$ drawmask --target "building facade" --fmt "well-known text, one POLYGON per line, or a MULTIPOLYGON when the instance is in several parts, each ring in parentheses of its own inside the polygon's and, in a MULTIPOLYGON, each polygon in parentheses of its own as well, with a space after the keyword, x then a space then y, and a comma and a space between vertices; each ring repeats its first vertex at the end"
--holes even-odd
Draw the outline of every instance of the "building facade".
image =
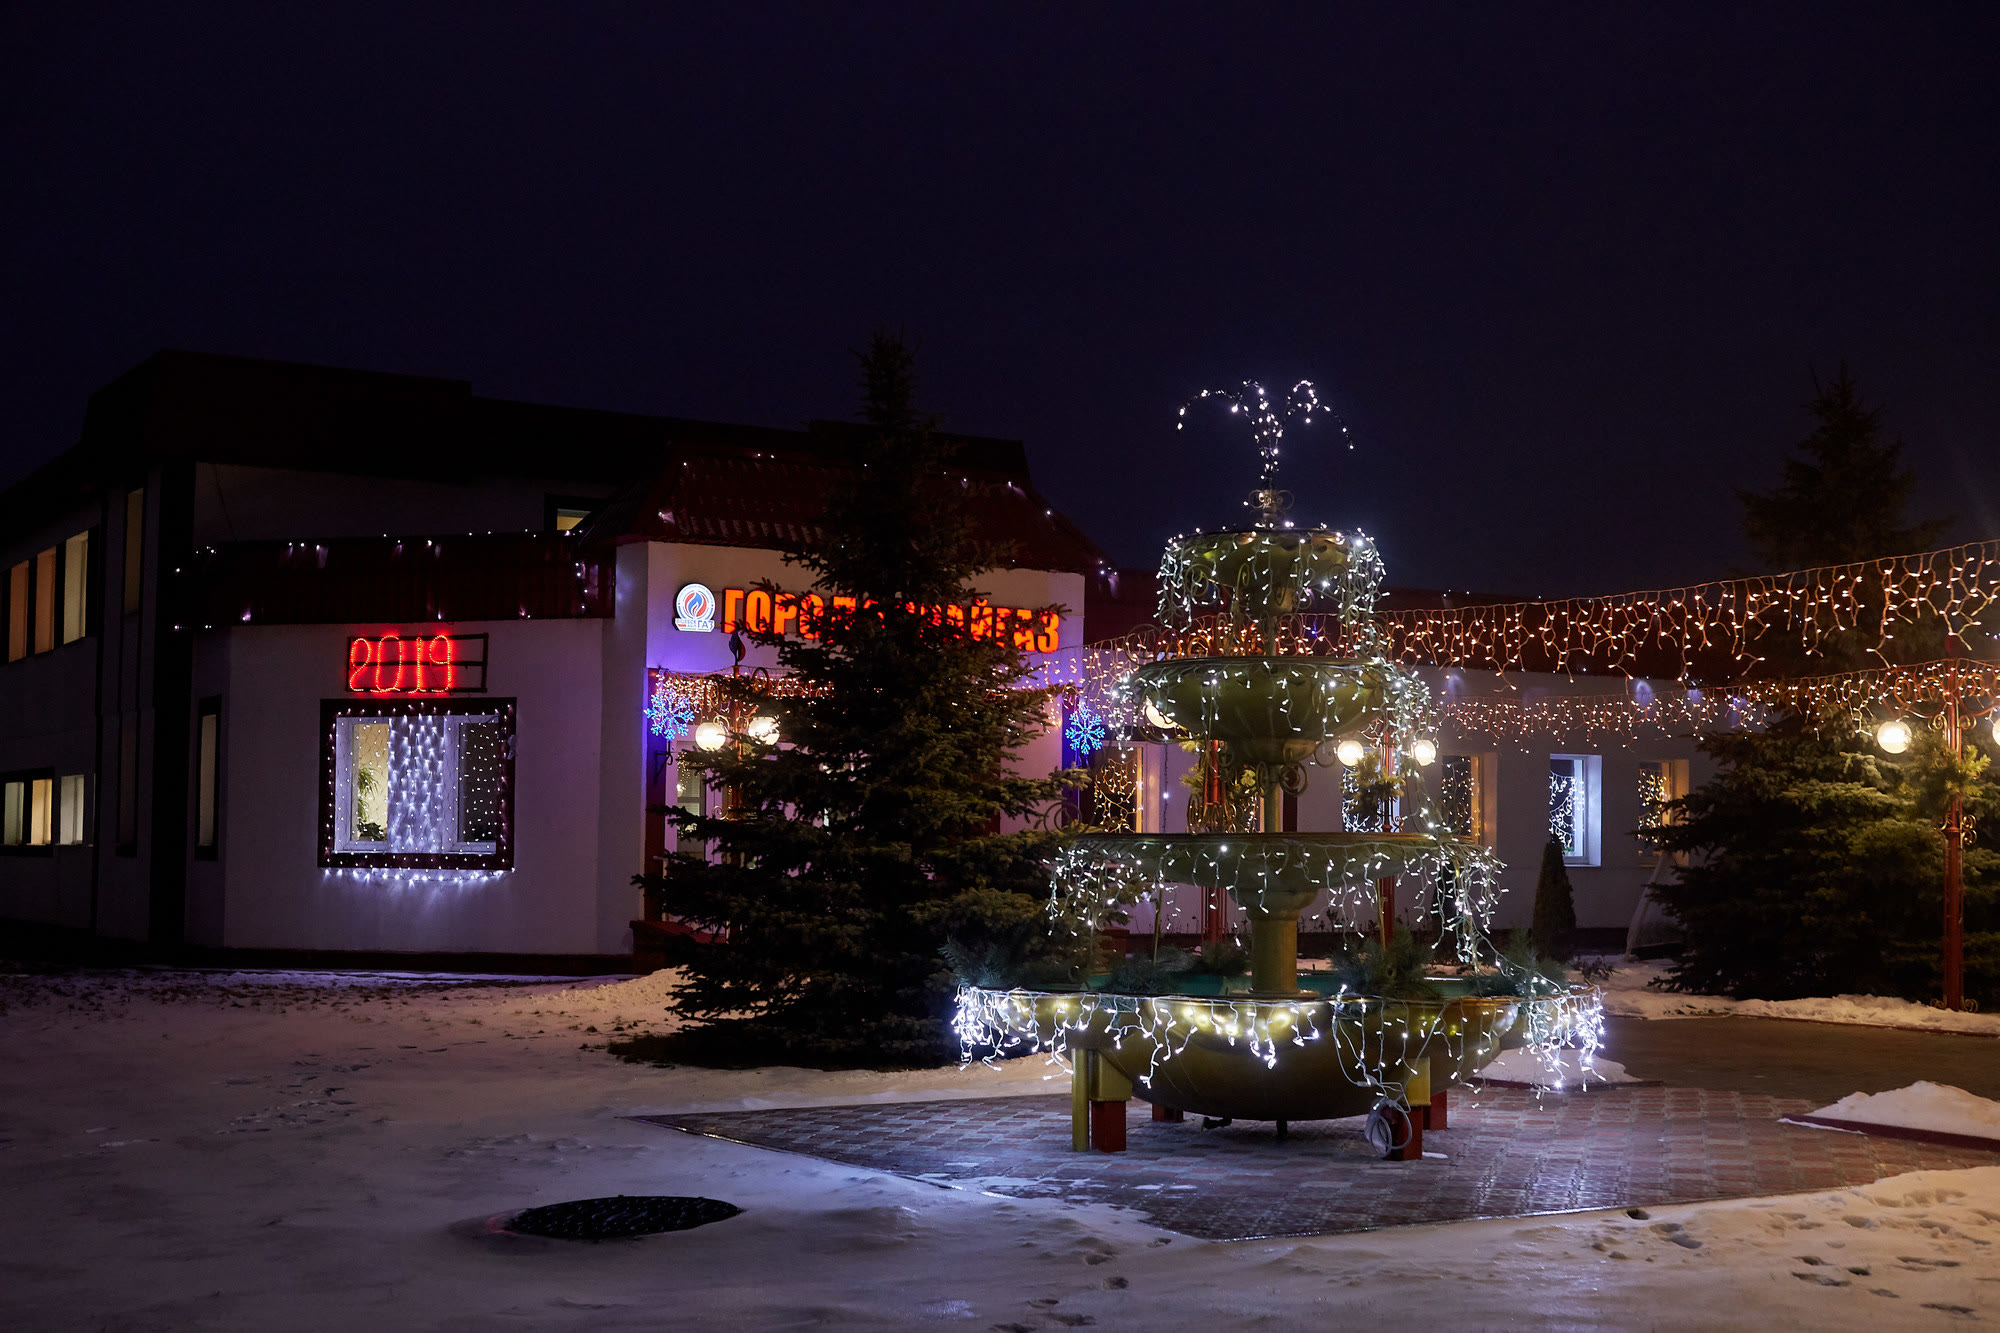
MULTIPOLYGON (((767 584, 809 595, 781 554, 809 538, 826 486, 843 474, 858 428, 829 422, 787 432, 480 399, 464 383, 163 352, 93 396, 80 444, 5 494, 8 657, 0 678, 0 790, 9 804, 0 854, 0 916, 128 939, 259 950, 605 956, 627 954, 640 899, 632 880, 663 847, 665 821, 647 806, 680 798, 668 738, 647 725, 648 683, 658 675, 728 669, 730 619, 769 614, 767 584), (697 586, 728 602, 707 624, 683 614, 686 591, 697 586)), ((1016 554, 981 589, 1010 613, 1069 608, 1036 626, 1044 652, 1081 643, 1085 579, 1102 561, 1095 548, 1035 492, 1017 442, 951 437, 953 479, 976 497, 981 528, 1016 554)), ((1060 761, 1053 735, 1022 761, 1045 772, 1060 761)), ((752 645, 744 668, 770 667, 771 649, 752 645)))
MULTIPOLYGON (((663 683, 732 669, 732 629, 801 631, 815 592, 782 555, 811 541, 826 489, 845 475, 860 427, 822 422, 794 432, 483 399, 461 382, 170 352, 152 357, 92 397, 78 445, 0 496, 6 663, 0 667, 0 916, 117 938, 247 950, 608 957, 627 953, 642 901, 632 877, 654 866, 673 840, 659 807, 717 801, 675 762, 694 718, 672 712, 663 683)), ((1446 724, 1432 778, 1455 829, 1494 848, 1509 867, 1498 926, 1526 924, 1542 850, 1553 832, 1563 844, 1584 928, 1624 929, 1659 859, 1635 834, 1653 805, 1707 776, 1690 736, 1584 746, 1562 728, 1492 727, 1493 702, 1599 698, 1635 683, 1435 671, 1446 724)), ((1012 637, 1054 683, 1074 679, 1087 642, 1119 635, 1152 615, 1149 575, 1112 572, 1099 549, 1036 491, 1018 442, 953 436, 945 484, 967 496, 982 534, 1013 552, 963 611, 969 625, 1012 637)), ((1028 773, 1084 762, 1115 769, 1090 817, 1141 830, 1184 830, 1190 753, 1168 742, 1114 737, 1105 753, 1080 755, 1066 738, 1064 704, 1051 702, 1048 730, 1018 760, 1028 773)), ((1355 827, 1339 765, 1330 763, 1291 804, 1287 824, 1305 830, 1355 827)), ((1178 932, 1215 907, 1190 888, 1169 903, 1178 932)), ((773 649, 750 642, 741 669, 775 668, 773 649)))

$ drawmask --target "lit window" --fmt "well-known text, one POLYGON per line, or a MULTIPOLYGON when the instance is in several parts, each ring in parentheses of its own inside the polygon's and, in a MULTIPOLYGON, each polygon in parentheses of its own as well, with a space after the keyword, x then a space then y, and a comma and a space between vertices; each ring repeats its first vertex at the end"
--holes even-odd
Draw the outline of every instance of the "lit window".
POLYGON ((56 595, 58 564, 58 548, 51 547, 35 557, 33 612, 34 634, 34 653, 51 652, 56 645, 56 595))
POLYGON ((68 538, 63 547, 63 606, 61 642, 67 644, 83 638, 87 629, 88 559, 89 532, 85 531, 68 538))
POLYGON ((569 531, 580 525, 590 514, 591 510, 584 508, 557 507, 554 511, 555 530, 559 532, 569 531))
POLYGON ((48 846, 53 842, 54 826, 54 778, 30 779, 29 788, 27 842, 29 846, 48 846))
MULTIPOLYGON (((1666 805, 1686 793, 1686 760, 1640 761, 1636 776, 1636 792, 1641 811, 1640 828, 1660 825, 1667 816, 1666 805)), ((1640 836, 1638 842, 1641 856, 1658 856, 1660 848, 1654 840, 1640 836)))
POLYGON ((58 843, 67 846, 80 845, 86 841, 87 822, 85 804, 87 790, 85 775, 64 775, 60 781, 60 806, 58 820, 58 843))
POLYGON ((8 637, 7 660, 13 662, 27 656, 29 644, 31 569, 29 562, 23 561, 10 568, 8 583, 8 637))
POLYGON ((328 702, 321 864, 395 868, 511 868, 514 706, 511 700, 386 703, 328 702))
POLYGON ((0 834, 0 846, 17 847, 24 843, 26 831, 26 781, 15 780, 4 783, 4 832, 0 834))
POLYGON ((1483 836, 1478 766, 1475 756, 1446 754, 1440 757, 1436 804, 1438 817, 1446 831, 1464 838, 1479 838, 1483 836))
POLYGON ((1594 866, 1601 863, 1599 836, 1601 796, 1601 757, 1593 755, 1552 755, 1550 759, 1549 794, 1549 832, 1551 839, 1561 846, 1566 864, 1594 866))

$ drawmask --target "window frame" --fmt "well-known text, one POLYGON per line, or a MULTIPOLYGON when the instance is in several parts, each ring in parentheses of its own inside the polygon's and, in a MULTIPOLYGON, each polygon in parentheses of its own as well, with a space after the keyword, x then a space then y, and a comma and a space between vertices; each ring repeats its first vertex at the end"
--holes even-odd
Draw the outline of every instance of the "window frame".
POLYGON ((513 858, 517 722, 517 704, 514 698, 480 698, 364 699, 348 698, 321 701, 321 801, 318 863, 323 868, 433 870, 512 870, 513 858), (450 785, 447 799, 456 811, 458 729, 470 721, 497 721, 504 730, 497 835, 492 843, 460 843, 450 851, 393 852, 386 846, 357 845, 339 835, 351 810, 340 733, 355 722, 388 721, 416 717, 444 717, 447 721, 450 785))
POLYGON ((57 646, 62 647, 85 639, 92 631, 90 598, 91 530, 87 528, 66 538, 60 548, 60 622, 57 628, 57 646))
POLYGON ((62 774, 56 785, 56 847, 88 846, 91 840, 90 797, 91 785, 87 774, 62 774), (72 823, 76 836, 71 839, 72 823))
POLYGON ((32 655, 33 631, 32 616, 33 556, 8 566, 6 582, 7 622, 7 663, 21 661, 32 655))
POLYGON ((0 855, 25 856, 53 856, 57 844, 55 840, 57 829, 56 808, 58 792, 57 771, 51 767, 0 772, 0 820, 4 820, 6 795, 9 788, 19 785, 21 791, 19 816, 21 841, 6 842, 4 826, 0 826, 0 855), (49 840, 39 843, 33 842, 33 805, 34 785, 40 782, 48 782, 50 786, 48 801, 49 825, 49 840))
POLYGON ((1564 864, 1568 867, 1598 867, 1602 865, 1602 755, 1586 753, 1552 753, 1548 757, 1552 769, 1557 761, 1570 761, 1576 765, 1574 773, 1582 788, 1583 804, 1579 818, 1582 846, 1580 852, 1573 854, 1565 847, 1564 864))
POLYGON ((54 651, 60 645, 59 630, 61 559, 63 547, 60 543, 36 553, 33 559, 30 643, 31 655, 40 655, 54 651))
POLYGON ((198 702, 194 734, 194 787, 193 836, 190 841, 196 858, 202 860, 218 860, 220 851, 222 815, 220 769, 222 764, 223 740, 221 733, 221 696, 208 696, 198 702), (207 824, 207 840, 203 839, 204 812, 207 824), (204 734, 213 725, 213 740, 204 734))

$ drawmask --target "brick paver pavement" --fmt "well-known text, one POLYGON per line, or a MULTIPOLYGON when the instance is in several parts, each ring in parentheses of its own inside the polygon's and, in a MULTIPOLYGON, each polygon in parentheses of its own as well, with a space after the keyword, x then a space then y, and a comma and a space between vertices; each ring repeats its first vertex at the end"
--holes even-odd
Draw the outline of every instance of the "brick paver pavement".
POLYGON ((1686 1087, 1612 1087, 1541 1097, 1524 1090, 1454 1091, 1450 1129, 1426 1133, 1425 1148, 1444 1157, 1405 1163, 1380 1162, 1362 1138, 1360 1119, 1295 1123, 1282 1143, 1267 1123, 1203 1130, 1197 1121, 1153 1122, 1144 1103, 1129 1103, 1127 1153, 1071 1152, 1068 1096, 1050 1095, 637 1117, 650 1123, 762 1147, 793 1151, 936 1183, 1020 1197, 1047 1197, 1131 1207, 1164 1228, 1207 1239, 1322 1234, 1417 1223, 1778 1194, 1865 1183, 1903 1171, 2000 1164, 2000 1155, 1783 1125, 1778 1117, 1813 1110, 1811 1101, 1686 1087))

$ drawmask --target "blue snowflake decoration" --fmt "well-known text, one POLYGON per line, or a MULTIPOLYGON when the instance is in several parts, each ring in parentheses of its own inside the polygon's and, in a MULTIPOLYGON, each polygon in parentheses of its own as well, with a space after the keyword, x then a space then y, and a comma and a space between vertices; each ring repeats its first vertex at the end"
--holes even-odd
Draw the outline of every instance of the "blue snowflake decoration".
POLYGON ((1085 760, 1103 747, 1107 738, 1106 726, 1103 718, 1087 699, 1079 699, 1070 714, 1065 726, 1064 735, 1073 751, 1085 760))
POLYGON ((694 708, 691 700, 671 686, 667 678, 663 675, 655 677, 646 713, 651 734, 672 741, 687 733, 694 720, 694 708))

